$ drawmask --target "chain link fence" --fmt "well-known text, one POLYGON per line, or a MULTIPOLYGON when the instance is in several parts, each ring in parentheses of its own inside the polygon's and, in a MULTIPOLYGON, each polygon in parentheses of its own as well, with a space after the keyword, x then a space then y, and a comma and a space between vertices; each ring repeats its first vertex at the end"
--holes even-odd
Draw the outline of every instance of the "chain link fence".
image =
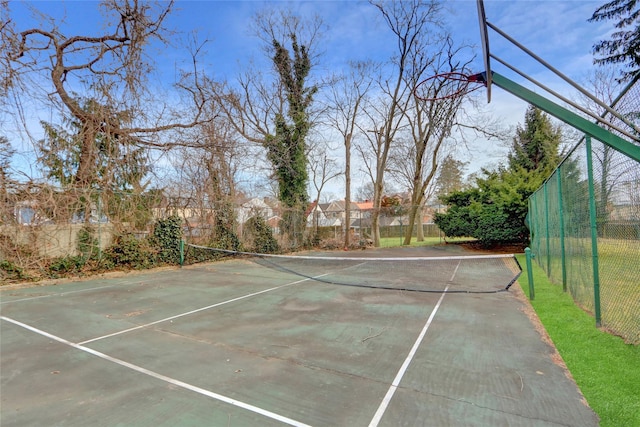
MULTIPOLYGON (((577 304, 595 317, 596 324, 634 344, 640 344, 640 280, 637 273, 640 269, 640 164, 638 160, 617 151, 602 142, 584 137, 547 180, 529 199, 529 222, 531 234, 531 248, 537 262, 546 272, 553 282, 560 284, 572 295, 577 304)), ((613 106, 619 113, 638 127, 640 123, 640 84, 637 79, 626 87, 613 106)), ((627 126, 615 118, 607 119, 621 127, 627 126)))

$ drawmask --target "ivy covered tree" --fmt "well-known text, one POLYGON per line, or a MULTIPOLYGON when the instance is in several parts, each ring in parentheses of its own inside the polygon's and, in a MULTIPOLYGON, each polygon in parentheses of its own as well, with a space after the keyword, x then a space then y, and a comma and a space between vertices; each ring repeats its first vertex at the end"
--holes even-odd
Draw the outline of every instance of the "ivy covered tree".
POLYGON ((4 136, 0 136, 0 222, 4 222, 11 217, 11 208, 8 202, 8 189, 10 182, 10 175, 11 159, 15 151, 12 147, 8 139, 4 136))
POLYGON ((280 231, 288 240, 287 244, 293 247, 303 244, 306 225, 305 211, 308 205, 309 163, 308 154, 311 148, 308 135, 313 123, 313 103, 318 87, 311 82, 311 72, 318 57, 316 51, 324 25, 320 18, 303 19, 286 9, 267 9, 256 14, 253 23, 253 31, 264 43, 263 47, 273 67, 273 73, 266 73, 250 66, 237 77, 237 81, 210 85, 211 92, 222 114, 226 116, 236 132, 245 140, 263 146, 272 172, 271 178, 277 186, 276 192, 282 207, 280 231))
POLYGON ((308 111, 317 90, 317 86, 307 86, 307 79, 311 70, 311 60, 306 46, 299 44, 295 34, 290 34, 291 52, 277 40, 273 40, 274 53, 273 61, 284 89, 288 104, 287 117, 280 113, 275 116, 275 135, 268 135, 265 142, 267 157, 273 165, 278 184, 279 198, 284 206, 282 229, 289 235, 292 243, 301 242, 305 221, 304 213, 308 203, 307 184, 308 184, 306 138, 311 126, 308 111))

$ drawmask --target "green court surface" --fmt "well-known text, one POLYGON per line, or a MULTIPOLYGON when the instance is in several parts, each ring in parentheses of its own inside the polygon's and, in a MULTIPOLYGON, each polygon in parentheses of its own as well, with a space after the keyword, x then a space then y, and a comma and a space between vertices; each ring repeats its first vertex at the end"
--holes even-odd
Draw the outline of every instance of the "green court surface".
MULTIPOLYGON (((241 259, 173 269, 30 287, 0 288, 1 402, 0 426, 13 426, 401 426, 598 426, 598 421, 534 321, 516 283, 508 292, 480 294, 450 294, 374 289, 324 283, 311 279, 328 272, 308 270, 308 278, 241 259)), ((450 281, 463 280, 480 284, 504 280, 475 265, 475 271, 452 270, 450 281)), ((432 256, 430 248, 404 248, 400 250, 363 251, 356 256, 432 256)), ((429 266, 407 274, 429 283, 429 266)))

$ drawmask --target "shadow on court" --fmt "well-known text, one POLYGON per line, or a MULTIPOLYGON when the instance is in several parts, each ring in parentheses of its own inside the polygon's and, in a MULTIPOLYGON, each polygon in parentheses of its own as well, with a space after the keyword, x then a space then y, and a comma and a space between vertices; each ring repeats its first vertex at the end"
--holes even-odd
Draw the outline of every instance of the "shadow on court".
MULTIPOLYGON (((510 291, 487 294, 453 294, 413 292, 334 285, 263 266, 245 259, 167 270, 43 286, 0 289, 1 403, 1 426, 275 426, 279 425, 350 426, 596 426, 599 422, 560 363, 554 349, 546 343, 527 314, 528 304, 515 284, 510 291)), ((451 282, 463 277, 476 282, 504 280, 474 266, 476 273, 453 270, 451 282)), ((430 248, 395 251, 364 251, 358 255, 432 256, 430 248)), ((416 271, 406 273, 427 282, 432 268, 428 263, 416 271)), ((310 278, 327 274, 326 264, 317 271, 306 270, 310 278)))

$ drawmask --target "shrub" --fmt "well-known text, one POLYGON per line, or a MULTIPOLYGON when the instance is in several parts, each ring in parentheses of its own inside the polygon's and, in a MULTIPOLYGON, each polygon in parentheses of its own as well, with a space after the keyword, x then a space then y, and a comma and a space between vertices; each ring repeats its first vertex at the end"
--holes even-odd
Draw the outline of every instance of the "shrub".
POLYGON ((79 232, 77 238, 77 250, 85 260, 92 259, 97 259, 99 254, 99 244, 97 239, 95 236, 95 232, 93 228, 89 226, 84 226, 79 232))
POLYGON ((48 273, 49 277, 54 278, 58 278, 63 277, 67 275, 81 271, 85 264, 87 260, 81 255, 77 256, 69 256, 52 259, 48 267, 48 273))
POLYGON ((136 269, 140 269, 151 268, 156 264, 157 252, 146 240, 138 240, 133 234, 125 234, 116 237, 113 244, 104 251, 104 266, 107 268, 115 268, 122 267, 136 269))
POLYGON ((212 247, 229 250, 236 251, 242 250, 242 246, 239 238, 236 233, 232 230, 231 226, 221 218, 219 216, 216 220, 215 229, 215 236, 212 242, 212 247))
POLYGON ((449 206, 448 212, 436 214, 434 221, 441 230, 449 237, 474 237, 484 246, 513 243, 524 244, 528 242, 529 234, 525 224, 525 218, 528 208, 528 198, 542 181, 542 175, 535 171, 527 171, 523 169, 511 170, 500 169, 494 172, 484 171, 481 177, 476 178, 476 187, 452 193, 442 198, 443 202, 449 206))
POLYGON ((28 276, 25 274, 23 269, 12 262, 5 259, 0 261, 0 277, 6 280, 21 280, 28 279, 28 276))

